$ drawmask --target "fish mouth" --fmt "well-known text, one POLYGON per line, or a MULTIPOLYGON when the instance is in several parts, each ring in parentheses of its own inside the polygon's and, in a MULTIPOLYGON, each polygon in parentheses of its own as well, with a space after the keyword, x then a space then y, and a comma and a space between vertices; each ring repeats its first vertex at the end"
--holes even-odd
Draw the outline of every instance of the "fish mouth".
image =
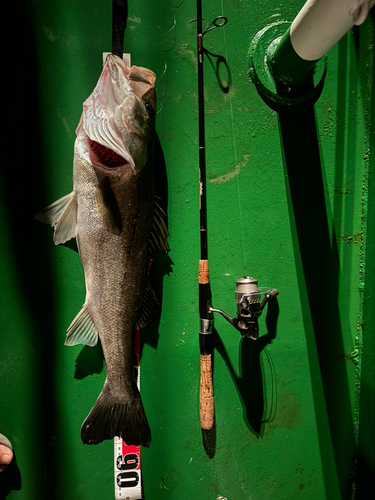
POLYGON ((97 142, 88 138, 88 142, 90 147, 90 157, 92 161, 99 162, 107 167, 113 168, 129 164, 129 162, 116 152, 97 142))

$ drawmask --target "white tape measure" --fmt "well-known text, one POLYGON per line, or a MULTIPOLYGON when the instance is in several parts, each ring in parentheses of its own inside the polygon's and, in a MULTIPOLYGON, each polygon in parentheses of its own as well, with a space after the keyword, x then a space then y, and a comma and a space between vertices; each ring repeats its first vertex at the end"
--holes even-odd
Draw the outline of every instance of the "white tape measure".
MULTIPOLYGON (((115 500, 142 500, 142 495, 141 466, 140 446, 127 445, 120 437, 114 437, 114 473, 115 495, 115 500)), ((139 390, 140 388, 140 331, 136 329, 134 345, 135 367, 137 370, 137 384, 139 390)))

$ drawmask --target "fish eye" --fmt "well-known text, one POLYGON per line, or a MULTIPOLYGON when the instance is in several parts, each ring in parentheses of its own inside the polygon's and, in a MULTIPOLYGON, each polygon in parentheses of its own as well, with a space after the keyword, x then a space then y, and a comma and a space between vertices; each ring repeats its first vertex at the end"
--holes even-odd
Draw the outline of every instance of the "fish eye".
POLYGON ((154 107, 150 101, 147 101, 145 104, 146 109, 148 113, 149 113, 151 117, 152 116, 155 114, 155 110, 154 107))

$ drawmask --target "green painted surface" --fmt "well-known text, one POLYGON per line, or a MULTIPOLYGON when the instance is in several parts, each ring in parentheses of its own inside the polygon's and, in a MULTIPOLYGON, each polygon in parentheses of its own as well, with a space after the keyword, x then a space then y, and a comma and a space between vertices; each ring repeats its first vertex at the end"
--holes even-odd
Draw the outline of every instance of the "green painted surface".
MULTIPOLYGON (((168 258, 160 256, 155 261, 156 288, 162 292, 163 309, 160 321, 142 333, 145 343, 142 356, 141 391, 153 435, 151 447, 142 451, 145 500, 213 499, 223 494, 228 500, 309 499, 342 500, 351 498, 353 468, 358 430, 360 455, 373 470, 374 464, 364 436, 373 433, 371 418, 360 418, 373 403, 373 316, 370 302, 373 249, 374 164, 371 144, 373 47, 373 19, 349 34, 329 52, 326 82, 314 112, 279 115, 264 103, 247 75, 250 38, 274 20, 292 21, 304 1, 204 0, 203 13, 208 23, 220 14, 229 18, 226 27, 210 32, 204 39, 207 50, 226 59, 230 69, 230 92, 221 93, 209 60, 205 60, 205 90, 208 187, 209 257, 214 306, 235 314, 234 281, 245 273, 259 279, 259 285, 279 288, 276 337, 257 344, 245 340, 220 317, 214 317, 217 333, 214 372, 216 421, 215 438, 205 453, 198 415, 199 372, 197 271, 199 255, 196 46, 195 1, 130 2, 125 44, 134 64, 151 68, 157 75, 158 110, 157 130, 165 160, 158 176, 159 191, 167 207, 171 251, 168 258), (364 391, 360 405, 360 371, 363 360, 364 391)), ((2 136, 1 197, 1 242, 0 431, 13 441, 18 468, 10 479, 0 475, 1 495, 10 487, 9 500, 50 499, 92 500, 113 498, 113 443, 83 447, 79 434, 80 426, 100 391, 105 377, 100 348, 64 347, 65 331, 84 301, 83 271, 77 254, 66 247, 53 247, 51 229, 32 219, 37 210, 71 191, 74 134, 84 99, 90 94, 101 71, 101 52, 111 50, 111 1, 63 0, 52 2, 30 0, 11 7, 17 37, 3 64, 9 98, 5 101, 6 134, 2 136)), ((265 314, 260 320, 261 334, 266 334, 265 314)), ((220 77, 227 79, 224 65, 220 65, 220 77)))

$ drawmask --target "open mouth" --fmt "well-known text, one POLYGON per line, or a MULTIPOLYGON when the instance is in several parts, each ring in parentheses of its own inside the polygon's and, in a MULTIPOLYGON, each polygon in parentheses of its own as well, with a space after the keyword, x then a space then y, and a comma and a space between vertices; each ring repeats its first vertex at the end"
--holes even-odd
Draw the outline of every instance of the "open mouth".
POLYGON ((92 151, 99 161, 104 165, 108 167, 117 167, 128 163, 124 158, 112 150, 97 142, 89 139, 89 143, 92 151))

